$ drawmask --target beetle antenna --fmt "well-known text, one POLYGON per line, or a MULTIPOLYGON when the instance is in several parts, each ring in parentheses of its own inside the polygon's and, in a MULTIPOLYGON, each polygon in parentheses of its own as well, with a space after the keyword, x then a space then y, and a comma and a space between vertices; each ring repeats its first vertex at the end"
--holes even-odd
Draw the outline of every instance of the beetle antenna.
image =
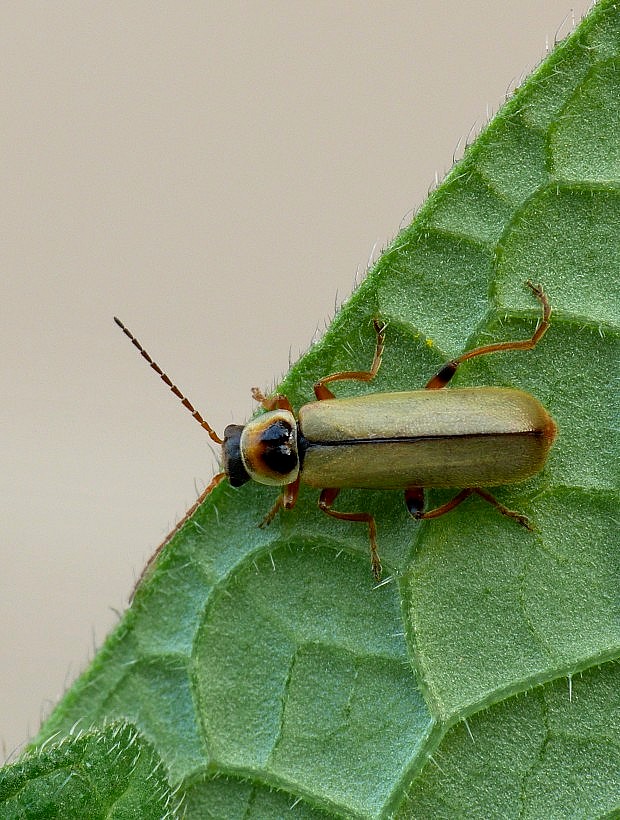
POLYGON ((137 349, 150 366, 160 377, 182 404, 191 414, 194 418, 208 434, 213 441, 218 444, 222 444, 223 441, 193 406, 189 400, 171 380, 168 376, 152 358, 137 339, 125 325, 115 316, 114 321, 137 349))

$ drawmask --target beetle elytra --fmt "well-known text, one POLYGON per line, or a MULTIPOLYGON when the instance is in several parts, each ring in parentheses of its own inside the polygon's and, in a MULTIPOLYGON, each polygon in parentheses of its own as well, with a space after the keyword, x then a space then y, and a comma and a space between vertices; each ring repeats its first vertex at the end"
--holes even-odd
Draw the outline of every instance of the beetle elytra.
POLYGON ((420 390, 337 399, 327 385, 344 379, 371 383, 381 366, 386 327, 375 318, 376 348, 369 371, 341 371, 322 378, 314 386, 316 401, 303 405, 296 415, 286 395, 278 394, 267 397, 255 387, 251 393, 267 412, 243 425, 228 424, 221 439, 119 319, 114 320, 154 370, 222 450, 222 471, 217 474, 150 560, 147 568, 162 548, 224 477, 236 488, 251 480, 282 488, 277 500, 259 525, 268 525, 279 511, 294 508, 301 483, 320 489, 319 508, 333 518, 364 523, 368 527, 372 573, 378 582, 382 571, 374 517, 368 512, 344 512, 333 508, 342 488, 402 489, 409 514, 417 520, 436 518, 453 509, 474 493, 529 530, 528 518, 500 504, 485 488, 521 481, 541 471, 556 434, 556 424, 542 405, 530 394, 514 388, 482 387, 444 389, 463 361, 500 351, 533 349, 547 331, 552 310, 541 286, 526 283, 542 306, 542 317, 530 339, 489 344, 469 351, 445 364, 420 390), (424 488, 462 487, 451 500, 434 509, 424 510, 424 488))

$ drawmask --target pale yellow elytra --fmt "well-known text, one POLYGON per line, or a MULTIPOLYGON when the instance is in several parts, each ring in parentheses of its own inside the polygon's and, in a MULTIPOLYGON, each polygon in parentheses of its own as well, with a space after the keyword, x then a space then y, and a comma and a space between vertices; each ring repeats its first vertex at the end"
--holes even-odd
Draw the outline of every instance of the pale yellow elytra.
POLYGON ((319 488, 326 486, 398 489, 414 486, 429 487, 451 487, 492 486, 521 481, 542 470, 553 434, 553 424, 544 408, 533 396, 520 390, 495 387, 449 389, 442 393, 430 390, 379 394, 307 404, 299 410, 298 424, 306 442, 301 482, 319 488))
POLYGON ((445 388, 461 363, 481 355, 510 350, 529 350, 535 347, 549 327, 551 308, 542 287, 526 282, 542 306, 542 318, 530 339, 501 342, 473 349, 446 364, 419 390, 337 399, 326 384, 343 380, 372 381, 381 367, 386 326, 374 319, 377 340, 374 357, 369 371, 342 371, 322 378, 314 386, 316 400, 301 407, 296 416, 287 397, 281 394, 266 397, 255 387, 251 393, 267 412, 244 425, 228 425, 221 439, 121 322, 114 319, 147 361, 217 444, 222 445, 222 472, 218 473, 175 529, 168 536, 148 564, 217 484, 225 477, 235 488, 251 480, 283 488, 261 525, 269 524, 280 509, 289 510, 296 504, 300 482, 320 489, 319 508, 333 518, 361 522, 368 526, 372 572, 378 582, 381 576, 375 519, 369 512, 342 512, 332 507, 341 488, 404 489, 406 507, 414 519, 431 519, 443 515, 475 493, 530 530, 528 518, 503 506, 484 488, 522 481, 542 470, 556 433, 555 422, 536 398, 520 389, 495 387, 445 388), (424 510, 424 488, 462 487, 450 501, 432 510, 424 510))

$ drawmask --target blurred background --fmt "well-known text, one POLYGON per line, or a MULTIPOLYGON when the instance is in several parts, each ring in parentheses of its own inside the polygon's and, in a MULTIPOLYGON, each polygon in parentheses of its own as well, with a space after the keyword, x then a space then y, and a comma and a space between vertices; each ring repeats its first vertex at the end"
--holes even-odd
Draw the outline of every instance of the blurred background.
POLYGON ((119 314, 217 430, 252 413, 251 386, 272 387, 330 320, 335 308, 434 185, 512 90, 587 9, 586 1, 572 6, 568 0, 432 0, 253 2, 33 2, 26 0, 0 8, 2 267, 0 308, 2 468, 0 494, 0 759, 15 754, 88 661, 122 611, 146 559, 217 470, 211 442, 158 381, 111 321, 119 314))

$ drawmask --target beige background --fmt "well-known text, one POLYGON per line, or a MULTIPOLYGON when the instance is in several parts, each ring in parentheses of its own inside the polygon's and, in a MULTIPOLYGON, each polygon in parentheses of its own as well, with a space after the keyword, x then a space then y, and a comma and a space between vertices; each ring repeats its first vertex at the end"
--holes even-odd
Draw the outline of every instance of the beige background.
POLYGON ((113 325, 112 315, 122 316, 217 429, 251 413, 250 385, 271 386, 332 316, 335 301, 350 293, 356 276, 424 199, 428 188, 450 168, 455 147, 480 126, 545 52, 545 44, 571 31, 570 0, 410 0, 406 2, 113 2, 3 3, 0 12, 2 267, 1 319, 2 449, 0 560, 0 754, 9 756, 37 727, 40 719, 84 666, 116 619, 147 556, 189 505, 216 467, 207 436, 185 415, 113 325))

